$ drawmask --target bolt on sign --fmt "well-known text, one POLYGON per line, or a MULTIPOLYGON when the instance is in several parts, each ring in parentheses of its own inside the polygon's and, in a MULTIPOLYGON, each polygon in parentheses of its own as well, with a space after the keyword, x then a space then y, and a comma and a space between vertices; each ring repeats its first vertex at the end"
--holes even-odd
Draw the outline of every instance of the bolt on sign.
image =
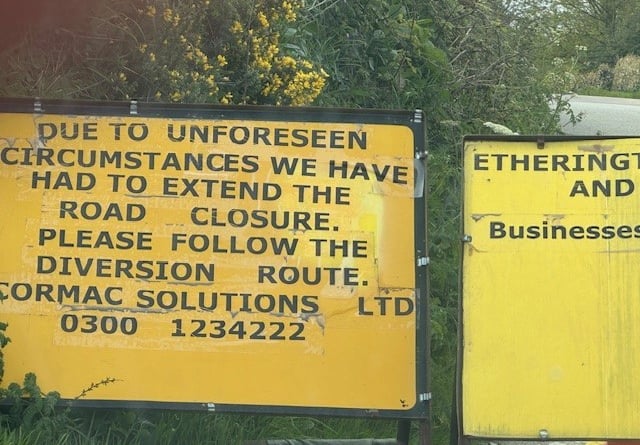
POLYGON ((495 138, 469 137, 464 140, 464 164, 461 371, 461 412, 462 432, 466 437, 540 439, 640 439, 640 274, 637 270, 640 262, 640 138, 495 138))
POLYGON ((0 290, 4 297, 0 319, 9 323, 4 382, 21 381, 25 373, 34 371, 43 390, 54 390, 78 404, 129 406, 141 403, 218 411, 363 415, 424 418, 427 412, 427 334, 424 136, 422 112, 355 111, 331 109, 192 106, 127 103, 72 103, 5 99, 0 102, 0 186, 5 216, 0 224, 0 290))

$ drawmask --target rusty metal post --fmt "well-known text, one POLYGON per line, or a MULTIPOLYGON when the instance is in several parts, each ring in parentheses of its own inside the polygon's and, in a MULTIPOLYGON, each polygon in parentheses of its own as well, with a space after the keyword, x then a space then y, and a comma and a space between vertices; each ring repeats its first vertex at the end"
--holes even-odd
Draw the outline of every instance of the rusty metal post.
POLYGON ((398 423, 396 440, 399 445, 408 445, 410 436, 411 426, 411 421, 407 419, 402 419, 398 421, 398 423))

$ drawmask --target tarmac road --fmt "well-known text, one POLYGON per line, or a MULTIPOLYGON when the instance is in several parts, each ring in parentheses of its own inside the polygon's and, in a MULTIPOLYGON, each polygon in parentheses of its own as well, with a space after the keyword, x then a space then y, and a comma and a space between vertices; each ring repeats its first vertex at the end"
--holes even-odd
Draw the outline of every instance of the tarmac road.
POLYGON ((569 122, 568 116, 563 116, 561 120, 563 133, 570 135, 591 136, 595 135, 612 136, 640 136, 640 99, 628 99, 605 97, 576 95, 563 97, 568 98, 573 110, 576 115, 581 114, 583 119, 573 127, 569 122))

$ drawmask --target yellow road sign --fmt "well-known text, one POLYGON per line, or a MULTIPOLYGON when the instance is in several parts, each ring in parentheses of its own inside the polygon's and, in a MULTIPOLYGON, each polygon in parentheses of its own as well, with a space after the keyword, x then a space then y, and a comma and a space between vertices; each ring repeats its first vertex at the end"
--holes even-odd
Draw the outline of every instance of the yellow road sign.
POLYGON ((424 171, 414 152, 424 143, 422 123, 411 113, 355 113, 288 109, 160 107, 140 104, 136 114, 129 114, 129 104, 63 104, 53 102, 34 114, 5 104, 0 120, 0 180, 5 216, 0 223, 0 290, 5 296, 0 319, 9 323, 5 381, 20 381, 25 372, 35 372, 43 389, 59 391, 65 399, 73 399, 93 383, 111 381, 83 395, 83 400, 186 403, 206 408, 232 406, 237 410, 347 410, 346 415, 378 411, 422 417, 426 411, 421 394, 426 393, 426 269, 417 264, 424 251, 424 171))
POLYGON ((640 260, 640 139, 618 138, 596 140, 559 138, 543 141, 530 138, 466 138, 464 146, 464 235, 462 281, 462 420, 464 436, 535 439, 583 438, 640 438, 640 380, 637 376, 640 364, 640 274, 636 273, 640 260))

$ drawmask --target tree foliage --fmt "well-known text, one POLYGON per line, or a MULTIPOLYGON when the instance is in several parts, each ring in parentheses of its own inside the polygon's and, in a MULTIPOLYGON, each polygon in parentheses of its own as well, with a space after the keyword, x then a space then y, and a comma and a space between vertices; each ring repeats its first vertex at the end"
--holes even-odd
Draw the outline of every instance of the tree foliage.
POLYGON ((593 67, 602 63, 609 64, 615 64, 619 58, 629 54, 637 54, 640 49, 640 1, 636 0, 563 0, 558 3, 562 6, 561 17, 569 23, 562 29, 567 38, 587 48, 589 62, 593 67))
POLYGON ((298 50, 300 54, 312 56, 328 73, 327 88, 318 100, 322 105, 398 108, 413 108, 427 104, 441 103, 447 92, 441 88, 448 73, 444 51, 436 47, 431 40, 431 26, 429 18, 419 15, 413 1, 400 0, 336 1, 327 2, 319 0, 310 4, 305 12, 298 50))
POLYGON ((556 131, 556 116, 548 113, 548 99, 555 92, 553 86, 541 83, 536 50, 536 40, 532 37, 537 31, 534 17, 530 16, 525 21, 519 18, 516 9, 501 0, 486 0, 470 2, 453 1, 429 2, 429 14, 438 18, 437 38, 440 46, 447 48, 453 74, 453 81, 450 88, 457 100, 452 101, 448 110, 449 116, 457 123, 462 124, 466 132, 483 132, 481 127, 485 121, 497 122, 521 133, 547 133, 556 131))
POLYGON ((555 86, 556 90, 575 91, 585 86, 610 89, 613 76, 613 69, 620 59, 630 55, 640 55, 640 0, 509 0, 509 6, 514 14, 515 21, 522 32, 523 40, 535 42, 534 55, 540 74, 537 78, 542 82, 555 86))

